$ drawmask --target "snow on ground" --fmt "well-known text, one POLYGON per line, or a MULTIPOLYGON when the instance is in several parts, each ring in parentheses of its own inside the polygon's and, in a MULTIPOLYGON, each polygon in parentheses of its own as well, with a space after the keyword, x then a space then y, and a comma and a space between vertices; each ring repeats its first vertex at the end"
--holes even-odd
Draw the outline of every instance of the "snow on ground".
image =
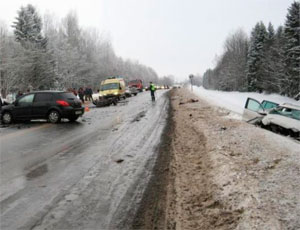
POLYGON ((192 92, 204 99, 211 104, 213 104, 223 108, 225 108, 235 113, 236 114, 230 114, 231 118, 241 119, 241 115, 243 114, 244 106, 247 98, 250 97, 259 101, 267 100, 281 104, 282 103, 288 103, 295 104, 300 106, 300 102, 288 97, 281 96, 277 94, 265 94, 245 92, 228 92, 204 89, 203 87, 198 87, 194 86, 192 92))
MULTIPOLYGON (((219 101, 230 105, 228 109, 243 107, 243 100, 250 94, 226 93, 199 89, 200 97, 198 103, 191 103, 192 94, 186 90, 177 90, 172 92, 171 101, 173 110, 174 128, 172 139, 171 151, 172 157, 170 169, 170 186, 167 196, 167 220, 163 222, 170 225, 164 228, 169 229, 175 226, 181 229, 215 229, 222 230, 233 229, 237 230, 246 229, 268 229, 277 230, 300 229, 300 184, 298 179, 300 175, 300 144, 294 140, 240 121, 224 119, 225 113, 220 109, 215 109, 215 106, 209 106, 202 100, 202 96, 212 102, 219 101)), ((258 99, 263 99, 264 95, 251 94, 258 99)))

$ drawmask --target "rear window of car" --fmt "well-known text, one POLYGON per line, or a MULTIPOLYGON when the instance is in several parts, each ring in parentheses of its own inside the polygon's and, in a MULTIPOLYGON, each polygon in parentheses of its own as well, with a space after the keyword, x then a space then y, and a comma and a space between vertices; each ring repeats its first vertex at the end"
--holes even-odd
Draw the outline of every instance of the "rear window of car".
POLYGON ((35 97, 34 102, 39 102, 52 101, 53 99, 53 95, 49 93, 37 93, 35 97))
POLYGON ((70 100, 74 100, 78 98, 72 93, 67 93, 69 92, 65 93, 59 93, 57 96, 58 99, 70 100))

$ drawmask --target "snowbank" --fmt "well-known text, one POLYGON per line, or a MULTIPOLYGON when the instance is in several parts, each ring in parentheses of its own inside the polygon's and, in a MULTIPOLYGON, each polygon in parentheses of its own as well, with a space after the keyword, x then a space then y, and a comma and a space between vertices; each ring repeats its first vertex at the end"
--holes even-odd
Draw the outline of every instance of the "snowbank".
POLYGON ((217 105, 217 106, 225 108, 238 114, 238 115, 242 115, 245 103, 247 98, 250 97, 255 99, 261 102, 261 101, 266 100, 272 101, 280 104, 283 103, 290 103, 295 104, 300 106, 300 102, 288 97, 281 96, 277 94, 264 94, 245 92, 228 92, 212 90, 207 90, 202 87, 195 87, 194 85, 193 89, 193 93, 194 93, 204 99, 211 104, 217 105))

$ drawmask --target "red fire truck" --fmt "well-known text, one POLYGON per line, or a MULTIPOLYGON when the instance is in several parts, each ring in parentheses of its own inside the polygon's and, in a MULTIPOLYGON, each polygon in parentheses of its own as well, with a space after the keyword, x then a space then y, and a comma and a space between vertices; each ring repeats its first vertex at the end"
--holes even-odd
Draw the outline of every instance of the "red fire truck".
POLYGON ((143 87, 142 80, 138 79, 134 80, 129 81, 128 86, 129 88, 133 87, 137 88, 141 93, 143 91, 143 87))

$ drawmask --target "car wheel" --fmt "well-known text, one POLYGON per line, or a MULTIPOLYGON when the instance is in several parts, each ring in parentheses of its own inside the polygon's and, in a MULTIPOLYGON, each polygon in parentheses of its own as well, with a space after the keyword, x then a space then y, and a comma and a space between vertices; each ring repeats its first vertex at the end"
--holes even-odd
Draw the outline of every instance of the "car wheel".
POLYGON ((51 110, 48 115, 48 119, 50 123, 59 123, 61 119, 61 117, 58 111, 54 110, 51 110))
POLYGON ((2 122, 5 124, 11 124, 13 120, 13 118, 10 112, 4 112, 2 116, 2 122))
POLYGON ((70 122, 74 122, 80 117, 78 116, 73 116, 68 118, 70 122))

